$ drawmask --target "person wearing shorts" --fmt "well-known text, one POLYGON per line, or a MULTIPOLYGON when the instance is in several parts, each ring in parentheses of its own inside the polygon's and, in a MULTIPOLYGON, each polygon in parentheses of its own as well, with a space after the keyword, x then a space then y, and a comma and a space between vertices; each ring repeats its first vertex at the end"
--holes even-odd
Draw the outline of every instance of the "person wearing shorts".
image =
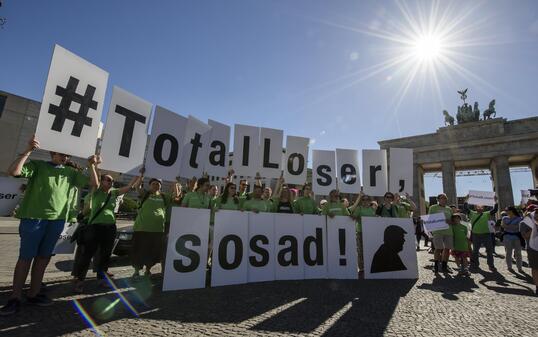
MULTIPOLYGON (((63 229, 68 216, 70 204, 69 192, 73 186, 82 187, 88 184, 89 178, 71 167, 65 165, 69 158, 66 154, 51 152, 51 162, 32 160, 26 163, 27 159, 35 149, 39 148, 39 141, 33 136, 24 152, 18 156, 8 169, 9 176, 28 178, 27 189, 16 216, 21 219, 19 227, 20 243, 19 258, 15 267, 13 279, 13 291, 7 303, 0 310, 0 315, 9 315, 20 311, 22 296, 22 291, 31 266, 32 274, 30 288, 26 295, 27 303, 42 306, 48 306, 52 304, 52 300, 40 292, 42 280, 56 243, 63 229)), ((96 163, 96 156, 91 156, 88 162, 90 167, 96 163)), ((91 184, 95 186, 97 180, 96 176, 90 175, 91 184)))
POLYGON ((535 295, 538 296, 538 211, 533 208, 532 212, 528 212, 520 224, 520 230, 522 235, 527 242, 527 254, 528 258, 529 266, 531 270, 533 281, 536 287, 535 291, 535 295))
POLYGON ((468 270, 468 260, 471 255, 470 250, 470 242, 469 238, 470 234, 469 228, 465 225, 461 223, 462 217, 461 215, 456 213, 451 218, 451 228, 453 232, 454 246, 451 252, 460 268, 458 275, 462 275, 469 276, 470 274, 468 270))
MULTIPOLYGON (((450 251, 453 247, 453 233, 451 228, 440 230, 431 232, 433 236, 432 243, 435 247, 434 254, 434 272, 439 273, 439 264, 443 272, 449 273, 451 272, 448 266, 448 262, 450 251)), ((448 224, 453 214, 451 209, 447 204, 448 199, 446 194, 440 194, 437 196, 438 204, 430 206, 428 213, 430 214, 439 213, 444 213, 448 224)))

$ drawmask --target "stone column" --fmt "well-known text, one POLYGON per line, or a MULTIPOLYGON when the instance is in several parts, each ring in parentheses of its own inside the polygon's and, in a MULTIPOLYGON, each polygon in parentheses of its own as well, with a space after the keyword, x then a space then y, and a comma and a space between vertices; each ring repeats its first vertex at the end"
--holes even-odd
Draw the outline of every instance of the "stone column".
POLYGON ((533 186, 534 188, 538 188, 538 156, 535 156, 533 160, 531 162, 530 167, 532 172, 533 182, 533 186))
POLYGON ((443 191, 447 196, 449 205, 453 204, 456 205, 457 203, 456 178, 455 180, 455 167, 453 161, 441 161, 442 167, 443 191))
POLYGON ((414 179, 413 186, 413 199, 416 203, 419 214, 414 215, 422 215, 427 213, 425 201, 424 190, 424 170, 420 164, 413 164, 413 175, 414 179))
POLYGON ((494 186, 495 191, 498 199, 499 209, 503 209, 508 206, 514 205, 513 193, 511 179, 510 175, 508 157, 506 156, 499 156, 494 158, 491 163, 491 169, 494 186))

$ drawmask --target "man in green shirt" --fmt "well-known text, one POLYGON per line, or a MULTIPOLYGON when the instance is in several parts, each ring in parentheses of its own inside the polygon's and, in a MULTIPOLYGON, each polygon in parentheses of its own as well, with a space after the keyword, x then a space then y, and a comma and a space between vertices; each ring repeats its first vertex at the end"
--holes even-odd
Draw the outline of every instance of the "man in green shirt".
POLYGON ((482 205, 475 205, 472 210, 466 202, 464 204, 464 211, 468 216, 471 224, 472 242, 473 247, 471 257, 471 269, 476 271, 479 266, 479 251, 482 245, 484 245, 486 249, 488 266, 491 271, 496 271, 494 264, 493 252, 494 250, 494 241, 490 232, 489 225, 490 217, 496 215, 498 208, 497 202, 492 210, 487 211, 482 205))
POLYGON ((322 210, 322 214, 332 218, 335 216, 349 216, 350 214, 348 210, 340 199, 340 192, 337 190, 332 190, 329 194, 329 201, 324 204, 322 210))
POLYGON ((208 194, 208 191, 210 186, 209 179, 204 177, 198 179, 195 190, 187 193, 183 199, 181 204, 183 207, 194 208, 202 208, 209 209, 210 202, 211 198, 208 194))
POLYGON ((272 208, 272 204, 269 200, 264 200, 261 198, 262 194, 262 187, 258 185, 254 185, 253 191, 250 199, 246 200, 241 207, 242 210, 251 211, 255 213, 264 212, 271 212, 272 208))
POLYGON ((318 214, 318 209, 315 201, 313 198, 312 185, 306 182, 302 189, 303 195, 294 201, 294 205, 293 206, 294 212, 302 215, 305 214, 318 214))
MULTIPOLYGON (((448 266, 448 262, 450 251, 453 247, 453 230, 449 227, 448 229, 433 231, 432 233, 433 237, 432 242, 434 246, 434 272, 439 273, 439 263, 441 263, 442 271, 445 272, 450 272, 448 266)), ((429 207, 428 214, 444 213, 447 224, 450 224, 451 218, 453 214, 451 208, 447 205, 448 197, 443 193, 437 196, 438 203, 429 207)))
MULTIPOLYGON (((8 175, 16 177, 28 178, 28 182, 24 197, 17 212, 17 217, 21 219, 19 227, 20 239, 20 245, 19 258, 15 267, 13 279, 13 292, 7 304, 0 309, 0 315, 8 315, 13 314, 20 310, 23 287, 33 261, 32 274, 30 289, 27 293, 27 302, 40 306, 48 306, 53 304, 52 300, 40 292, 41 285, 45 270, 49 262, 55 245, 69 215, 70 190, 75 186, 80 187, 86 186, 91 178, 91 185, 96 186, 97 177, 93 175, 89 178, 73 168, 65 166, 70 156, 61 153, 51 152, 51 162, 34 160, 26 162, 28 158, 34 150, 39 148, 39 141, 33 136, 24 152, 18 156, 8 169, 8 175)), ((96 156, 90 156, 89 161, 89 166, 93 166, 96 161, 96 156)))

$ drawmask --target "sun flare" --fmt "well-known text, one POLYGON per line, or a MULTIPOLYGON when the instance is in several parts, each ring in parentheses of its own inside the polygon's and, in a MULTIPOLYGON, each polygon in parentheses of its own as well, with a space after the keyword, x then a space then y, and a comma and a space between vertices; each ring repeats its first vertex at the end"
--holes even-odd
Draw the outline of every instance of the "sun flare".
POLYGON ((414 42, 413 49, 416 58, 420 61, 437 61, 442 53, 443 47, 443 43, 442 39, 437 36, 430 35, 418 37, 414 42))

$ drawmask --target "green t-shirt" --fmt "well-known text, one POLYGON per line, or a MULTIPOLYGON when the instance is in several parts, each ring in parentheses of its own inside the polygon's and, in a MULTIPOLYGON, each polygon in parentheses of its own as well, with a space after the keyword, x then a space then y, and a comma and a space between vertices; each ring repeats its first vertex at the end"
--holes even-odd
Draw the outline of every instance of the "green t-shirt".
POLYGON ((198 208, 202 209, 204 208, 208 209, 210 205, 210 201, 211 199, 206 193, 198 192, 193 191, 186 194, 182 201, 181 205, 190 208, 198 208))
POLYGON ((89 219, 90 219, 92 224, 114 224, 116 221, 114 212, 116 205, 116 201, 119 194, 119 190, 114 188, 110 188, 109 192, 111 196, 108 202, 105 206, 103 210, 94 218, 94 217, 97 212, 104 204, 107 198, 108 193, 99 188, 91 194, 91 207, 89 219))
POLYGON ((365 207, 359 206, 353 211, 352 216, 356 218, 356 228, 357 232, 362 232, 362 218, 363 216, 370 217, 374 217, 376 216, 375 211, 373 207, 365 207))
POLYGON ((398 212, 397 213, 399 218, 409 218, 411 215, 411 206, 409 203, 405 202, 400 202, 400 203, 396 205, 398 210, 398 212))
POLYGON ((269 201, 261 199, 257 199, 253 198, 252 199, 246 200, 243 205, 243 209, 247 211, 255 211, 255 210, 259 212, 271 212, 272 207, 272 203, 269 201))
POLYGON ((309 197, 301 197, 297 199, 296 199, 293 205, 294 211, 295 213, 310 214, 316 214, 318 213, 318 209, 316 203, 314 199, 309 197))
POLYGON ((142 203, 137 215, 134 226, 134 231, 147 232, 164 232, 164 225, 169 213, 170 213, 169 209, 171 205, 171 196, 161 193, 159 194, 150 194, 142 203))
POLYGON ((17 217, 22 219, 27 218, 52 220, 67 219, 69 216, 70 189, 74 186, 79 187, 83 187, 88 184, 89 178, 80 172, 70 167, 59 165, 55 165, 49 162, 37 160, 32 160, 25 164, 19 177, 24 178, 28 178, 27 188, 17 213, 17 217))
POLYGON ((214 199, 214 209, 231 210, 239 210, 240 208, 239 200, 236 200, 239 202, 235 203, 237 202, 232 198, 228 197, 225 204, 222 201, 222 197, 217 197, 219 198, 214 199))
MULTIPOLYGON (((450 221, 451 217, 452 217, 453 213, 451 208, 447 206, 440 206, 439 204, 435 204, 435 205, 430 206, 428 213, 428 214, 443 213, 445 214, 446 221, 450 221)), ((448 229, 433 231, 432 234, 447 235, 452 236, 453 232, 451 228, 449 227, 448 229)))
POLYGON ((342 202, 328 202, 323 206, 322 210, 322 214, 326 215, 330 215, 328 214, 331 213, 337 216, 344 216, 349 215, 349 212, 342 202))
POLYGON ((471 224, 475 223, 473 227, 472 225, 472 233, 477 234, 490 234, 488 222, 490 217, 490 216, 489 212, 478 213, 478 212, 471 210, 470 209, 469 218, 471 224))
POLYGON ((469 230, 467 226, 463 224, 459 223, 460 224, 452 225, 451 227, 454 237, 454 250, 459 251, 469 251, 468 241, 468 237, 467 235, 469 230))
POLYGON ((69 195, 68 218, 65 220, 70 223, 74 223, 77 222, 77 217, 80 210, 79 209, 79 188, 75 186, 72 186, 69 191, 69 195))

